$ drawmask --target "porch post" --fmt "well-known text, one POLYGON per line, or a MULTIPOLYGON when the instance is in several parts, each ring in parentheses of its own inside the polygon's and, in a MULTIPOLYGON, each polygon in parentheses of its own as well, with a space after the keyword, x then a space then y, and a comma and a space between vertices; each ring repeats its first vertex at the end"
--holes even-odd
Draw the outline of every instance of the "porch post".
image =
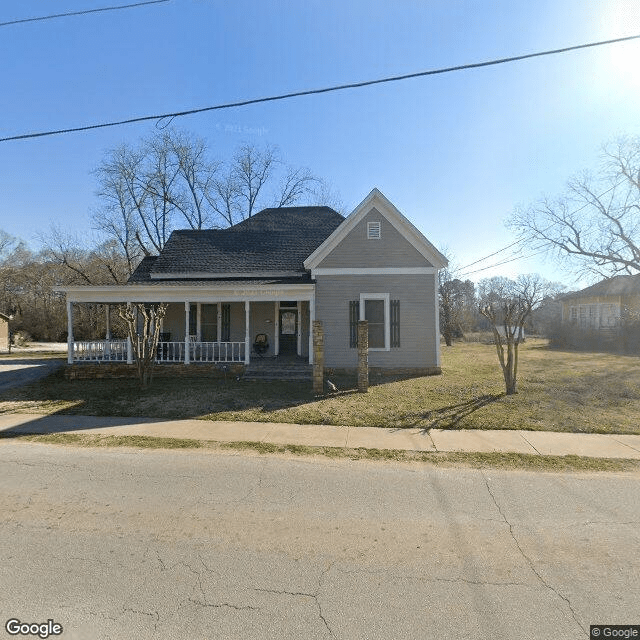
POLYGON ((68 331, 68 341, 67 339, 68 347, 68 364, 73 364, 74 350, 73 323, 73 317, 72 319, 73 311, 73 303, 67 299, 67 309, 68 331))
POLYGON ((110 305, 106 303, 106 333, 105 338, 107 341, 111 340, 111 336, 110 315, 110 305))
POLYGON ((197 317, 196 330, 197 342, 201 342, 201 303, 197 303, 196 310, 197 308, 197 317))
POLYGON ((279 355, 279 302, 275 300, 274 305, 274 355, 277 356, 279 355))
POLYGON ((245 302, 245 364, 249 365, 250 359, 250 329, 249 325, 250 317, 250 303, 248 299, 245 302))
POLYGON ((309 301, 309 364, 313 364, 314 360, 313 355, 313 341, 315 313, 315 295, 314 293, 309 301))
POLYGON ((190 302, 185 300, 185 340, 184 363, 185 365, 189 365, 190 361, 190 353, 189 355, 190 345, 189 327, 190 321, 190 302))
POLYGON ((217 306, 217 325, 216 323, 217 331, 217 342, 220 344, 222 336, 222 325, 221 327, 222 319, 222 303, 218 301, 217 306))
POLYGON ((107 359, 110 359, 110 342, 111 338, 110 315, 110 307, 107 303, 105 306, 105 319, 106 323, 105 342, 105 348, 104 352, 107 359))
MULTIPOLYGON (((133 348, 131 336, 130 337, 129 332, 128 330, 127 341, 127 364, 133 364, 133 348)), ((131 305, 130 301, 127 304, 127 308, 130 309, 131 305)), ((136 325, 136 330, 138 330, 137 326, 136 325)))
POLYGON ((297 356, 301 356, 302 350, 302 305, 300 299, 297 302, 297 317, 298 315, 297 322, 297 356))

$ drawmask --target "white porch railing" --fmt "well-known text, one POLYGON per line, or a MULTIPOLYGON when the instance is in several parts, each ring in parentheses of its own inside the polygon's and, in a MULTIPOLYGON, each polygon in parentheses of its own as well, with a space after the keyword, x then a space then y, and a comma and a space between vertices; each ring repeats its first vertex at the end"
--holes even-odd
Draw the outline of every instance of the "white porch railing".
MULTIPOLYGON (((127 362, 127 340, 92 340, 90 341, 74 341, 73 346, 73 362, 127 362)), ((241 342, 190 342, 189 362, 225 363, 230 362, 245 362, 245 341, 241 342)), ((178 362, 185 362, 185 342, 159 342, 156 351, 156 362, 163 363, 178 362)))
POLYGON ((245 356, 245 341, 240 342, 194 342, 190 343, 191 350, 190 357, 193 362, 210 362, 214 363, 221 362, 244 362, 245 356))
POLYGON ((75 341, 73 345, 73 362, 87 361, 96 362, 108 361, 113 362, 127 362, 127 340, 91 340, 89 341, 75 341))

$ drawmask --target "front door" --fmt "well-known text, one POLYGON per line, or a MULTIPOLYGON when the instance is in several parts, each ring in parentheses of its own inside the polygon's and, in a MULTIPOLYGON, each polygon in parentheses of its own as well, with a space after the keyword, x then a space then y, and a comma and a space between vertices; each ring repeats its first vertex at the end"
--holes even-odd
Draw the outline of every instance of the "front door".
POLYGON ((297 351, 298 314, 297 309, 280 309, 279 314, 279 353, 282 355, 295 355, 297 351))

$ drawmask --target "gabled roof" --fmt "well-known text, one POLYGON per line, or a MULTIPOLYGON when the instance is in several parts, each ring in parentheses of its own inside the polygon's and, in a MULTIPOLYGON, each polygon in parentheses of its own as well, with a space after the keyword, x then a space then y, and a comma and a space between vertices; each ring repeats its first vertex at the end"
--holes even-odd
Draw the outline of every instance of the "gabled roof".
POLYGON ((617 296, 633 294, 640 294, 640 273, 633 275, 620 275, 608 278, 579 291, 568 294, 562 297, 562 300, 566 300, 576 298, 602 296, 617 296))
POLYGON ((375 207, 417 251, 423 255, 428 262, 437 268, 443 268, 448 264, 448 260, 426 238, 378 189, 374 188, 344 221, 304 262, 304 266, 308 269, 315 269, 327 257, 371 209, 375 207))
POLYGON ((345 219, 330 207, 287 207, 264 209, 250 218, 224 230, 179 230, 173 232, 159 256, 152 258, 145 258, 129 281, 137 282, 161 279, 190 278, 214 278, 255 276, 284 277, 305 273, 303 262, 345 219))

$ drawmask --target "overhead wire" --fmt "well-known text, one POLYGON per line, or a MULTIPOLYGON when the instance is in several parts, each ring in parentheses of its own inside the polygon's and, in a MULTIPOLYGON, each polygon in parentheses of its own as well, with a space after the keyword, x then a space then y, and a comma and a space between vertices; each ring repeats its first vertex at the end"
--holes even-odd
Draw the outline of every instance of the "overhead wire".
MULTIPOLYGON (((465 271, 470 267, 486 260, 510 248, 527 240, 531 239, 527 237, 523 237, 504 247, 486 256, 464 266, 459 268, 460 271, 465 271)), ((543 252, 545 251, 541 251, 525 256, 517 256, 501 262, 486 267, 461 274, 462 275, 469 275, 520 259, 524 259, 543 252)), ((619 186, 626 181, 624 177, 611 187, 595 197, 599 199, 619 186)), ((591 205, 591 203, 587 203, 575 210, 568 215, 573 215, 581 211, 591 205)), ((550 225, 540 232, 542 233, 549 230, 554 225, 550 225)))
POLYGON ((145 0, 147 1, 133 3, 125 5, 121 5, 75 11, 44 16, 19 19, 5 22, 0 22, 0 27, 4 27, 24 23, 42 21, 72 16, 76 16, 102 12, 113 11, 127 9, 148 5, 164 3, 170 2, 172 0, 145 0))
MULTIPOLYGON (((8 136, 0 138, 0 142, 43 137, 98 129, 153 120, 160 120, 168 118, 174 118, 211 111, 227 109, 300 97, 340 91, 428 76, 448 73, 514 62, 537 57, 553 55, 571 51, 595 47, 639 39, 640 34, 549 50, 473 63, 429 70, 377 79, 293 92, 265 97, 255 98, 174 112, 129 118, 121 120, 88 125, 8 136)), ((162 0, 153 0, 157 2, 162 0)))

